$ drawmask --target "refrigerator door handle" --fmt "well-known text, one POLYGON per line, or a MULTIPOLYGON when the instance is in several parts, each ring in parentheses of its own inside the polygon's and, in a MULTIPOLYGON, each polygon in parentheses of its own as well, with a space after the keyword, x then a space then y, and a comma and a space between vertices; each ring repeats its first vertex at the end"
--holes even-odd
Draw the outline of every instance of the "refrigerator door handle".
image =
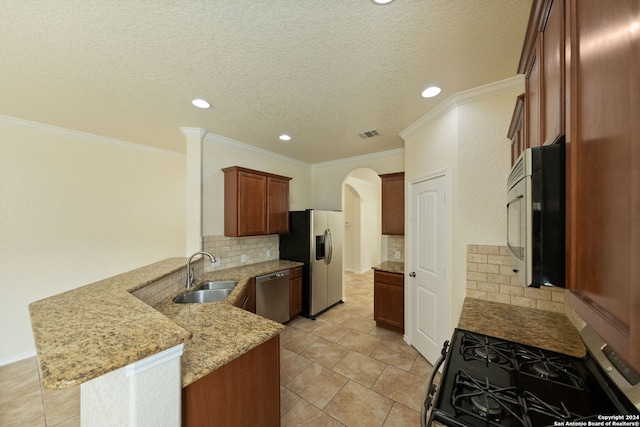
POLYGON ((325 260, 325 264, 330 264, 332 259, 332 254, 333 246, 332 237, 330 229, 326 229, 324 234, 325 240, 326 251, 325 260))

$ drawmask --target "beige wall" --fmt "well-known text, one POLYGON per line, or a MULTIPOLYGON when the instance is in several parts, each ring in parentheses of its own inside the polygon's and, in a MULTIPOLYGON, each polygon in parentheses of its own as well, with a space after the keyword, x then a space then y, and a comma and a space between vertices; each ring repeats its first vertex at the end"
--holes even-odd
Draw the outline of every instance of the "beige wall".
MULTIPOLYGON (((449 284, 449 329, 453 328, 457 323, 466 293, 466 244, 503 245, 506 238, 505 195, 506 180, 510 169, 510 143, 506 136, 516 98, 523 90, 521 79, 516 78, 458 94, 446 102, 438 109, 402 134, 405 140, 406 180, 414 182, 435 172, 446 169, 449 177, 450 227, 451 232, 449 254, 450 269, 449 284)), ((407 247, 406 260, 410 262, 412 253, 407 247)))
POLYGON ((2 294, 0 305, 0 365, 31 354, 34 350, 28 308, 31 302, 172 256, 185 256, 185 158, 183 154, 157 150, 71 131, 0 116, 0 287, 2 294))
POLYGON ((221 169, 232 166, 239 166, 290 177, 290 210, 300 210, 311 208, 310 184, 311 182, 310 165, 254 148, 236 141, 230 140, 214 134, 207 134, 204 139, 203 152, 203 235, 208 236, 216 235, 220 236, 224 234, 224 175, 221 169))
POLYGON ((313 198, 312 202, 314 209, 325 210, 341 210, 342 202, 342 186, 345 179, 351 172, 359 168, 371 168, 378 174, 380 174, 404 171, 404 150, 401 149, 380 153, 373 155, 350 158, 332 162, 314 164, 311 168, 311 186, 310 191, 313 198))

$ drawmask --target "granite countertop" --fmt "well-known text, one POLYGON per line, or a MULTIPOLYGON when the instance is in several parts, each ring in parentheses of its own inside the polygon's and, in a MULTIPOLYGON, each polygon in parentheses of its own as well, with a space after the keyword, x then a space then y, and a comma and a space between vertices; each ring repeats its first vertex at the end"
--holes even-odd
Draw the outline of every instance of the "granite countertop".
POLYGON ((471 298, 466 298, 463 307, 458 327, 462 329, 541 348, 577 357, 584 357, 587 352, 577 330, 564 314, 527 308, 471 298))
POLYGON ((404 262, 392 261, 384 261, 382 263, 372 267, 372 269, 391 273, 397 273, 404 274, 404 262))
POLYGON ((186 343, 182 359, 182 386, 185 387, 252 349, 278 335, 285 329, 284 325, 259 316, 234 306, 251 278, 303 265, 302 263, 282 260, 274 260, 206 273, 200 281, 237 280, 238 284, 226 300, 212 303, 196 304, 176 304, 172 301, 174 297, 187 292, 183 289, 169 296, 154 307, 179 325, 193 333, 193 338, 186 343))
POLYGON ((205 274, 206 279, 228 278, 239 282, 237 287, 227 300, 215 303, 163 305, 164 301, 159 304, 160 312, 129 293, 168 276, 186 266, 186 258, 171 258, 31 303, 29 309, 42 383, 45 388, 62 389, 75 386, 185 342, 185 353, 183 357, 183 382, 192 382, 280 333, 284 326, 232 306, 250 277, 300 265, 287 261, 270 261, 205 274), (206 351, 207 356, 218 355, 214 362, 201 359, 197 353, 206 351))

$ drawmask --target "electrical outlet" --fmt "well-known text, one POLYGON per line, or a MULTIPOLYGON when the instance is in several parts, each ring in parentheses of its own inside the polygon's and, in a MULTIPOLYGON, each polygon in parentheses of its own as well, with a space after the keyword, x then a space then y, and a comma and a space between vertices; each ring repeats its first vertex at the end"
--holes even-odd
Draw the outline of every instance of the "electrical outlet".
POLYGON ((395 259, 400 259, 400 251, 395 251, 395 255, 394 253, 395 259))
POLYGON ((266 253, 266 257, 269 258, 271 257, 271 250, 267 250, 266 253))
POLYGON ((247 263, 247 256, 246 254, 242 254, 241 257, 241 262, 245 263, 246 261, 247 263))

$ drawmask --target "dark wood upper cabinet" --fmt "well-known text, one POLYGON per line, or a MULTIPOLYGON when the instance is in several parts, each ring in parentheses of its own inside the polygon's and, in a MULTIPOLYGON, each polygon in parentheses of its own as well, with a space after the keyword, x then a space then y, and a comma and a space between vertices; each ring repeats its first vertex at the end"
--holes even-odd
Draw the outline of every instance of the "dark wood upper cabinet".
POLYGON ((291 178, 235 166, 223 169, 225 179, 224 190, 224 200, 225 236, 233 237, 288 233, 289 229, 289 182, 291 178))
POLYGON ((381 179, 382 201, 382 234, 389 235, 404 235, 404 172, 394 173, 380 175, 381 179))
POLYGON ((524 121, 524 113, 525 95, 521 94, 517 98, 511 122, 507 136, 511 141, 511 164, 513 165, 525 148, 524 121))
POLYGON ((525 131, 525 148, 551 144, 556 141, 558 137, 565 134, 565 5, 564 0, 541 0, 533 2, 523 50, 518 68, 518 72, 525 75, 525 86, 526 90, 524 127, 525 131))
POLYGON ((640 4, 637 0, 595 1, 570 0, 571 97, 570 116, 568 211, 569 246, 568 283, 571 291, 567 297, 568 304, 603 337, 624 360, 640 373, 640 61, 640 39, 637 34, 637 25, 640 14, 640 4))

